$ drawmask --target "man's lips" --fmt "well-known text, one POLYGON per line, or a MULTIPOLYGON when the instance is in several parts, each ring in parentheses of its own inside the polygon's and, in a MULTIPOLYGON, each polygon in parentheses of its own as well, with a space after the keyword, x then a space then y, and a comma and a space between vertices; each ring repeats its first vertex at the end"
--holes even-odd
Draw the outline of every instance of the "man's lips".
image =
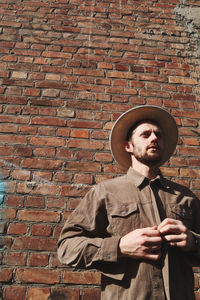
POLYGON ((153 151, 158 151, 159 150, 159 146, 157 145, 151 145, 147 147, 148 151, 149 149, 153 151))

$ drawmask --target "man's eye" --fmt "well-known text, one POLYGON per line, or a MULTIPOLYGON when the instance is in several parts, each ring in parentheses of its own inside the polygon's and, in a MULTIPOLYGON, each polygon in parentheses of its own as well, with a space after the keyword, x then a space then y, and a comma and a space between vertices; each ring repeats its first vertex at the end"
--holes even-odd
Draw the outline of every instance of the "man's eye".
POLYGON ((150 136, 148 133, 144 133, 143 132, 142 137, 147 138, 150 136))

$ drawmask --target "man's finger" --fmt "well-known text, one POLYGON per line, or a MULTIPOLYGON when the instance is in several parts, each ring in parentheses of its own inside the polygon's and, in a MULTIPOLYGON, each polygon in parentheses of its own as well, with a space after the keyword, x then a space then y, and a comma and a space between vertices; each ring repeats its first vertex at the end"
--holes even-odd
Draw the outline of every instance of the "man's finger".
POLYGON ((182 234, 174 235, 167 235, 163 236, 163 239, 170 243, 176 243, 184 241, 186 241, 187 237, 187 235, 183 233, 182 234))
POLYGON ((178 224, 176 225, 181 224, 183 223, 179 220, 168 218, 165 219, 159 224, 158 229, 160 232, 161 228, 162 228, 169 224, 175 225, 178 224))
POLYGON ((177 234, 184 233, 187 231, 187 228, 181 223, 177 224, 167 224, 161 228, 160 229, 160 234, 162 235, 166 234, 171 233, 177 234))

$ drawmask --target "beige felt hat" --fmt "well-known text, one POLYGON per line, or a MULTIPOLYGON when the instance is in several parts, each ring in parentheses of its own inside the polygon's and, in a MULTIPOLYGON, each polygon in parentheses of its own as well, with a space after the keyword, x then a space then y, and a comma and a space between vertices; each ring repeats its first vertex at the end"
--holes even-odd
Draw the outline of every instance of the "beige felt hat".
POLYGON ((162 108, 157 106, 149 105, 145 105, 143 106, 139 106, 131 109, 122 114, 116 121, 113 126, 110 136, 110 145, 112 154, 116 161, 125 168, 129 168, 131 165, 131 157, 129 153, 125 149, 125 145, 127 136, 129 129, 137 123, 143 120, 151 120, 156 121, 159 125, 163 133, 164 143, 164 149, 163 158, 159 165, 161 165, 168 160, 173 153, 176 147, 178 138, 178 128, 174 118, 171 114, 162 108))

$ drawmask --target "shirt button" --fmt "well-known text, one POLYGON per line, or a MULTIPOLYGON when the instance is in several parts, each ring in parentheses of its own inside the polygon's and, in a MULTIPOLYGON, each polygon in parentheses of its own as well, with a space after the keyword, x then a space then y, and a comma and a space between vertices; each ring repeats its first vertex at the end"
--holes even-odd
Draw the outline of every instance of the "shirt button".
POLYGON ((154 282, 154 287, 157 288, 159 287, 159 283, 158 282, 154 282))
POLYGON ((180 213, 181 217, 185 217, 186 215, 186 213, 184 212, 182 212, 180 213))

